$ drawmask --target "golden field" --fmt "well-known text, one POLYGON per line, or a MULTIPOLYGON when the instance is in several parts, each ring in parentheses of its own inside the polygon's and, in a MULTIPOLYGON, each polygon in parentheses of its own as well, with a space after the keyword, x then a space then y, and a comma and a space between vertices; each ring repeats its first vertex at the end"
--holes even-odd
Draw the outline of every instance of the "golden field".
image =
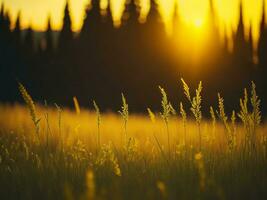
POLYGON ((190 94, 188 86, 184 83, 185 94, 191 104, 191 110, 182 105, 177 109, 171 105, 164 90, 160 88, 162 95, 162 113, 153 113, 150 109, 147 114, 138 115, 129 113, 127 101, 122 94, 122 104, 121 111, 117 113, 101 113, 101 109, 94 103, 95 110, 89 110, 79 107, 78 101, 75 97, 73 109, 67 108, 61 108, 57 105, 35 105, 24 87, 20 85, 20 91, 26 104, 0 105, 0 187, 2 199, 172 199, 265 199, 267 195, 266 187, 267 145, 266 124, 261 120, 260 109, 260 102, 253 84, 249 95, 245 90, 244 97, 240 100, 241 110, 228 116, 224 110, 223 100, 219 94, 219 102, 216 108, 211 108, 211 119, 203 119, 201 109, 201 82, 194 97, 190 94))

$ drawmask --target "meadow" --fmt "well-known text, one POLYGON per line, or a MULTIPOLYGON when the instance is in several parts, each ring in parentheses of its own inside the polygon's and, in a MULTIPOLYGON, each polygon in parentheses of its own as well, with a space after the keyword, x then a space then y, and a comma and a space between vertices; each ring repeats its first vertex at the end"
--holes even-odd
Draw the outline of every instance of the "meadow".
POLYGON ((162 111, 158 113, 148 108, 147 114, 138 115, 129 113, 131 105, 127 105, 127 98, 122 93, 122 101, 121 110, 117 113, 101 113, 101 106, 92 101, 95 110, 88 110, 79 106, 78 98, 74 98, 74 108, 62 108, 56 104, 35 104, 26 88, 19 82, 19 90, 26 105, 15 104, 11 105, 5 104, 0 105, 0 191, 1 199, 90 199, 227 199, 267 199, 267 193, 267 126, 262 119, 260 109, 260 100, 256 92, 256 87, 253 82, 244 91, 244 95, 240 100, 240 108, 230 113, 225 112, 223 95, 218 94, 218 105, 209 108, 210 112, 210 118, 204 120, 202 110, 202 83, 200 82, 198 88, 192 92, 186 82, 182 80, 185 96, 188 103, 170 103, 164 89, 160 87, 162 111))

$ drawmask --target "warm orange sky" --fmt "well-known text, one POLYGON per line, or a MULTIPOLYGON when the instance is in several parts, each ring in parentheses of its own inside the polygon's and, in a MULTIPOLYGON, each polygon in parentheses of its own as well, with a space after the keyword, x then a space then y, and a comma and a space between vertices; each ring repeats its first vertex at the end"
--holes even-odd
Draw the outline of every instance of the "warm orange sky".
MULTIPOLYGON (((10 13, 13 24, 19 11, 21 11, 21 19, 23 28, 28 27, 30 23, 34 29, 43 30, 46 28, 48 14, 50 14, 52 19, 52 27, 55 29, 60 29, 62 25, 63 11, 65 4, 65 0, 0 0, 0 3, 4 2, 10 13)), ((173 19, 176 5, 177 5, 179 14, 183 22, 189 25, 197 26, 201 26, 205 21, 209 11, 209 0, 157 0, 160 6, 160 10, 168 32, 171 33, 173 28, 170 22, 173 19)), ((219 21, 218 22, 221 32, 224 32, 224 27, 229 36, 234 29, 235 31, 239 16, 239 0, 214 0, 214 4, 217 16, 219 21)), ((257 40, 260 21, 262 14, 262 0, 243 0, 244 12, 244 19, 247 31, 250 23, 252 24, 254 40, 257 40)), ((88 3, 89 0, 69 0, 70 4, 70 9, 73 22, 73 30, 78 31, 81 27, 84 14, 84 8, 88 3)), ((125 0, 111 0, 111 5, 113 12, 113 17, 116 21, 120 20, 123 11, 125 0)), ((149 8, 148 4, 149 0, 140 0, 142 5, 142 16, 145 16, 149 8)), ((106 0, 102 0, 104 4, 106 0)))

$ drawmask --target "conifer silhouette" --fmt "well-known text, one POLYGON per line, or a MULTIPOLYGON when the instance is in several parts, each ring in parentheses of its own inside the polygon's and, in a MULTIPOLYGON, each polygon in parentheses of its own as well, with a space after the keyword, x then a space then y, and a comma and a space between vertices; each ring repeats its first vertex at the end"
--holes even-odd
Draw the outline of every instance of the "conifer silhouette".
POLYGON ((259 63, 260 67, 262 67, 266 68, 267 60, 267 35, 266 20, 265 5, 265 1, 263 1, 262 15, 260 29, 260 36, 258 46, 258 53, 259 63))
POLYGON ((48 19, 47 24, 46 36, 45 34, 46 40, 45 40, 46 42, 46 52, 50 54, 51 53, 53 52, 53 38, 51 26, 51 18, 49 15, 48 19))
POLYGON ((246 41, 245 36, 245 30, 243 16, 243 9, 242 2, 240 2, 240 8, 239 21, 237 31, 235 35, 234 42, 234 47, 233 52, 235 57, 236 63, 236 65, 242 68, 247 67, 248 64, 251 59, 251 55, 249 47, 249 43, 246 41))
POLYGON ((58 45, 60 50, 63 50, 69 47, 73 39, 72 24, 72 23, 69 10, 69 1, 67 1, 66 4, 64 11, 64 13, 63 26, 59 37, 59 41, 58 45))
POLYGON ((20 21, 21 13, 19 12, 17 16, 17 17, 14 30, 13 31, 15 45, 19 48, 21 44, 21 36, 22 38, 21 33, 21 25, 20 21))

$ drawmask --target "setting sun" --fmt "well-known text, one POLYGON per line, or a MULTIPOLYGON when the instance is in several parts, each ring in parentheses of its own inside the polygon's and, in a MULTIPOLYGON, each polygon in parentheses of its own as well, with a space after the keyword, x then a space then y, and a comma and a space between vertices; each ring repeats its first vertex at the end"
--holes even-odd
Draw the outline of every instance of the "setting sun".
POLYGON ((195 27, 200 28, 203 26, 203 20, 201 19, 196 19, 194 22, 195 27))

